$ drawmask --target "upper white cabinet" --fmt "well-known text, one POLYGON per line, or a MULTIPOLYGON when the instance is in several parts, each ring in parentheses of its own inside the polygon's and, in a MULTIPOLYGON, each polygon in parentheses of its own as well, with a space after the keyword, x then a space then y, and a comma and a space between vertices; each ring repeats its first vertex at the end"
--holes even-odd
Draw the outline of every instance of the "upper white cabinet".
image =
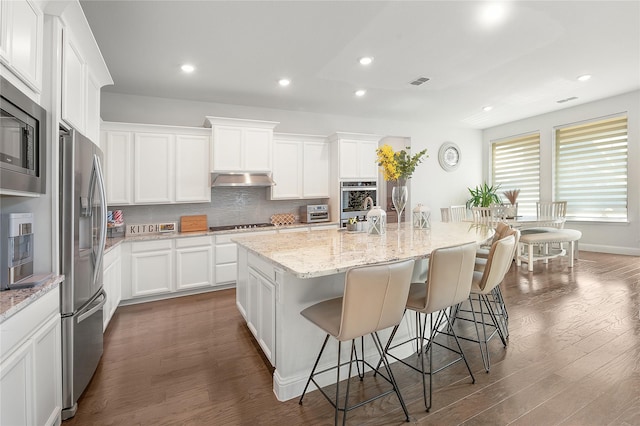
POLYGON ((79 4, 70 1, 66 6, 60 16, 63 23, 62 27, 61 102, 61 117, 63 121, 98 144, 100 135, 100 90, 103 85, 114 84, 90 28, 79 4))
POLYGON ((325 137, 312 135, 284 134, 275 133, 273 144, 273 178, 276 183, 271 189, 271 199, 329 198, 330 146, 325 137))
POLYGON ((34 1, 28 0, 18 0, 6 1, 2 0, 0 4, 0 60, 6 67, 35 93, 40 93, 42 88, 43 13, 34 1))
POLYGON ((205 126, 212 128, 211 172, 272 172, 272 159, 273 130, 277 122, 215 117, 206 116, 205 126))
POLYGON ((101 145, 105 153, 105 173, 108 205, 143 204, 163 204, 201 202, 209 202, 211 197, 209 163, 210 138, 208 129, 104 122, 102 126, 101 145))
POLYGON ((352 133, 336 133, 329 138, 332 144, 332 155, 334 166, 338 172, 338 178, 342 180, 377 180, 378 174, 377 156, 376 152, 381 136, 352 133))

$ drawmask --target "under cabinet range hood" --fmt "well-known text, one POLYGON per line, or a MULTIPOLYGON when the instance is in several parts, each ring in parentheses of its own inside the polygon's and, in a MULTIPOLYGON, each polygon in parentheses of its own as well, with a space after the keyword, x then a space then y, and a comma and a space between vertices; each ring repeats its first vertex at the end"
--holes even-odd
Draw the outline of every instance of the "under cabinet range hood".
POLYGON ((211 187, 228 187, 243 186, 266 187, 277 185, 272 179, 269 173, 212 173, 211 187))

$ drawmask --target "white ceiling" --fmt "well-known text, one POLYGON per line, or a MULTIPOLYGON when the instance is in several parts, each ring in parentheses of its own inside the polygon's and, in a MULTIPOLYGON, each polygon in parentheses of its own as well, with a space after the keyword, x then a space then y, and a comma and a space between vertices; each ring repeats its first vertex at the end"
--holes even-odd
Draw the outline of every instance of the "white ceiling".
POLYGON ((394 120, 418 120, 480 129, 640 89, 640 1, 522 1, 500 2, 506 9, 504 22, 489 27, 478 19, 486 6, 497 2, 432 1, 111 1, 80 1, 116 85, 103 89, 110 92, 394 120), (194 73, 186 76, 179 68, 186 61, 197 67, 194 73), (366 68, 357 63, 361 56, 374 56, 374 63, 366 68), (431 80, 419 87, 408 83, 423 75, 431 80), (293 80, 288 88, 279 87, 277 81, 284 76, 293 80), (576 77, 591 73, 592 80, 578 83, 576 77), (355 89, 367 89, 365 97, 355 98, 355 89), (486 104, 495 107, 489 113, 481 110, 486 104), (571 97, 578 99, 560 104, 556 101, 571 97))

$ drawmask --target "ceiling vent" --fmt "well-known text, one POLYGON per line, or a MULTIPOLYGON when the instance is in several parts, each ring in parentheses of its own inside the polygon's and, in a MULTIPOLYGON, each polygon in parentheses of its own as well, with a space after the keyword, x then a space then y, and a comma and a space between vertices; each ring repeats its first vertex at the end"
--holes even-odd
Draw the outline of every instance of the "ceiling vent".
POLYGON ((415 80, 410 82, 410 84, 415 86, 419 86, 430 80, 430 79, 425 77, 421 77, 416 79, 415 80))

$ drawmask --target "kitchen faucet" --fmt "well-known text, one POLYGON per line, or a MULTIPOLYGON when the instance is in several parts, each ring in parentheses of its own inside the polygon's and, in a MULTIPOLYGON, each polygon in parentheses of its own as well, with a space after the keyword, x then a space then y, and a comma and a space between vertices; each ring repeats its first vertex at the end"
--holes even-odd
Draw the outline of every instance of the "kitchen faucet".
POLYGON ((367 206, 370 205, 371 207, 369 208, 373 208, 374 207, 374 203, 371 197, 366 197, 363 202, 362 208, 363 210, 367 210, 367 206))

